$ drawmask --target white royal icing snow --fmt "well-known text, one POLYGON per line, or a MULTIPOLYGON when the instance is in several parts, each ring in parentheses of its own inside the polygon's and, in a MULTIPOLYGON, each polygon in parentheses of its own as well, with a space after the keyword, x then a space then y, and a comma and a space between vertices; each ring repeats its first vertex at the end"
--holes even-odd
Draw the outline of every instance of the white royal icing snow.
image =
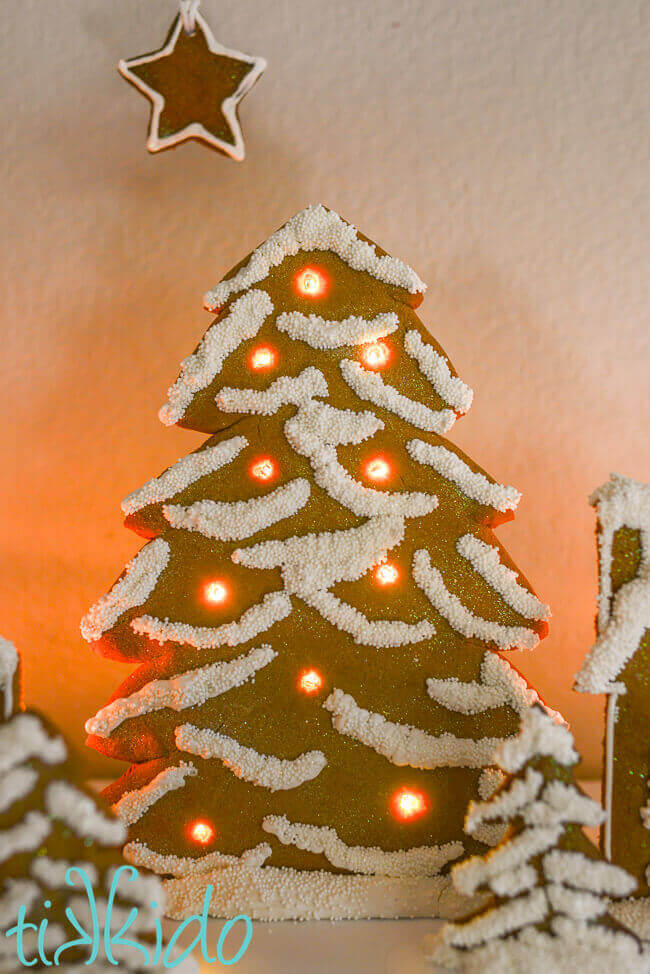
POLYGON ((406 333, 404 340, 404 346, 408 354, 416 361, 421 372, 430 381, 438 395, 455 410, 462 414, 466 413, 471 406, 473 398, 473 390, 459 378, 452 375, 447 361, 433 347, 423 343, 419 333, 415 330, 411 330, 406 333))
POLYGON ((243 867, 253 868, 261 866, 271 854, 271 847, 266 843, 262 843, 238 856, 225 854, 217 851, 195 858, 159 854, 140 841, 131 841, 124 847, 123 854, 126 861, 135 866, 141 866, 159 875, 167 875, 180 877, 192 874, 197 875, 214 869, 239 864, 243 867))
POLYGON ((433 467, 440 475, 454 483, 464 495, 483 505, 492 507, 501 512, 515 510, 521 498, 521 494, 514 487, 502 485, 489 480, 484 474, 475 472, 456 454, 442 446, 432 445, 418 439, 407 442, 407 449, 412 458, 421 464, 433 467))
POLYGON ((238 777, 260 787, 265 787, 272 791, 292 789, 317 776, 328 763, 322 752, 316 750, 304 753, 294 760, 280 759, 272 755, 261 754, 252 748, 241 745, 234 739, 206 728, 200 728, 190 724, 182 724, 175 729, 176 746, 181 750, 208 759, 217 758, 238 777))
MULTIPOLYGON (((532 705, 540 702, 538 695, 509 663, 493 652, 487 651, 484 656, 480 670, 480 681, 463 682, 454 677, 442 679, 431 678, 427 679, 427 691, 430 697, 452 711, 467 714, 477 714, 506 705, 521 715, 532 705)), ((561 719, 555 711, 549 711, 557 719, 561 719)))
POLYGON ((315 396, 326 396, 329 390, 324 375, 320 370, 310 366, 296 376, 282 376, 271 383, 267 389, 261 390, 225 387, 219 390, 215 398, 215 402, 220 410, 231 413, 247 413, 270 416, 286 405, 300 405, 310 401, 315 396))
POLYGON ((30 713, 16 714, 9 722, 0 726, 0 775, 34 757, 47 764, 53 765, 64 761, 67 755, 67 750, 63 740, 60 736, 51 737, 37 715, 30 713))
POLYGON ((277 622, 289 615, 291 611, 291 601, 284 592, 274 592, 266 594, 262 601, 246 610, 238 620, 214 628, 208 627, 195 627, 185 623, 159 619, 148 615, 141 616, 132 620, 131 627, 134 631, 162 644, 168 641, 190 645, 199 649, 212 649, 223 645, 234 646, 244 643, 270 628, 277 622))
POLYGON ((292 517, 308 502, 311 491, 309 481, 304 478, 297 478, 262 496, 234 502, 219 502, 207 499, 198 501, 186 507, 178 505, 168 505, 163 508, 163 514, 172 527, 200 533, 209 538, 222 541, 241 540, 259 532, 284 519, 292 517))
POLYGON ((440 846, 424 846, 403 850, 388 852, 377 847, 350 846, 343 842, 333 827, 320 827, 302 823, 292 823, 284 816, 268 816, 263 819, 262 828, 277 837, 281 842, 315 854, 324 854, 330 863, 336 867, 360 874, 392 876, 428 876, 437 874, 443 866, 463 854, 463 843, 456 841, 440 846))
POLYGON ((392 386, 386 383, 379 373, 365 369, 359 362, 346 359, 340 362, 340 368, 345 381, 359 397, 393 413, 403 420, 420 429, 441 434, 447 433, 455 423, 456 415, 451 409, 433 410, 417 401, 405 396, 392 386))
POLYGON ((90 642, 100 639, 104 632, 111 628, 125 612, 144 603, 156 586, 158 580, 168 563, 170 555, 170 545, 163 539, 157 538, 142 548, 132 560, 127 563, 124 576, 91 608, 83 619, 80 626, 83 637, 90 642))
POLYGON ((435 627, 427 620, 414 623, 407 623, 401 620, 391 620, 385 619, 371 620, 359 610, 329 592, 318 591, 302 594, 301 598, 324 618, 338 629, 351 635, 356 643, 380 648, 395 647, 419 642, 429 638, 435 634, 435 627))
MULTIPOLYGON (((71 869, 83 870, 94 888, 99 880, 97 868, 94 864, 86 861, 70 861, 63 859, 53 859, 46 856, 36 856, 30 866, 30 873, 48 888, 54 889, 70 887, 66 880, 66 876, 71 869)), ((79 883, 79 873, 73 873, 69 876, 74 882, 79 883)))
POLYGON ((113 811, 126 826, 134 824, 155 804, 162 798, 170 792, 184 787, 186 778, 197 774, 196 768, 190 763, 181 762, 180 766, 176 766, 165 769, 155 776, 151 781, 141 788, 126 792, 112 807, 113 811))
POLYGON ((542 756, 549 756, 563 766, 571 766, 579 762, 579 756, 574 748, 572 735, 566 726, 555 722, 541 707, 533 706, 523 714, 519 733, 516 738, 505 741, 501 746, 496 756, 497 762, 502 769, 510 773, 517 773, 529 760, 542 756))
POLYGON ((625 687, 616 681, 626 664, 636 653, 644 633, 650 626, 650 486, 613 474, 610 481, 594 492, 590 500, 597 510, 600 528, 599 549, 600 583, 599 587, 598 636, 576 677, 575 688, 581 692, 601 693, 624 692, 625 687), (624 526, 640 532, 641 558, 636 577, 621 586, 612 598, 611 575, 612 546, 615 532, 624 526))
POLYGON ((442 767, 482 767, 492 761, 495 749, 502 739, 494 738, 485 738, 477 740, 458 738, 449 733, 433 736, 422 730, 407 724, 400 724, 389 721, 381 715, 359 707, 353 696, 335 688, 322 705, 332 713, 332 724, 339 733, 349 736, 370 747, 396 765, 427 769, 442 767))
POLYGON ((39 812, 29 811, 21 822, 12 827, 4 829, 0 834, 0 863, 5 862, 16 854, 28 852, 38 848, 51 832, 52 825, 47 816, 39 812))
POLYGON ((85 729, 87 733, 107 737, 125 720, 166 708, 179 711, 198 705, 244 683, 275 658, 277 654, 269 645, 264 644, 233 660, 216 662, 169 678, 151 681, 125 698, 118 698, 105 706, 86 722, 85 729))
POLYGON ((168 391, 168 402, 159 410, 159 419, 166 425, 172 425, 182 418, 195 395, 209 385, 221 370, 227 357, 245 341, 255 337, 268 315, 273 311, 272 301, 266 292, 256 289, 245 294, 234 302, 225 318, 214 323, 206 333, 196 351, 183 361, 180 375, 168 391))
POLYGON ((12 713, 14 708, 13 691, 13 684, 18 665, 18 655, 16 650, 12 643, 0 636, 0 689, 3 699, 3 705, 2 712, 5 720, 8 720, 12 713))
POLYGON ((91 798, 64 780, 56 780, 48 784, 45 794, 45 806, 50 816, 59 820, 79 836, 96 840, 106 845, 118 845, 126 840, 126 830, 122 822, 116 819, 110 818, 102 812, 91 798))
POLYGON ((471 534, 465 534, 456 541, 456 549, 472 566, 475 570, 505 602, 525 618, 536 619, 550 619, 550 608, 539 601, 536 596, 518 583, 516 573, 501 563, 498 549, 487 544, 471 534))
POLYGON ((4 812, 17 802, 24 798, 32 789, 38 778, 38 774, 36 770, 27 766, 13 768, 2 773, 2 788, 0 792, 0 813, 4 812))
POLYGON ((287 256, 296 254, 301 251, 324 250, 333 252, 355 270, 363 271, 388 284, 403 288, 412 293, 424 292, 425 285, 413 270, 401 261, 387 255, 379 257, 373 245, 359 239, 355 227, 342 220, 338 214, 320 205, 306 207, 263 242, 251 255, 247 263, 231 278, 221 282, 205 295, 204 302, 206 309, 213 311, 224 305, 230 296, 264 280, 273 268, 279 265, 287 256))
POLYGON ((532 649, 538 644, 539 638, 534 631, 521 626, 508 626, 488 620, 474 614, 462 604, 459 598, 447 589, 440 571, 432 565, 428 551, 421 549, 414 553, 413 562, 413 576, 416 582, 422 589, 433 606, 448 622, 452 628, 468 638, 477 638, 487 642, 493 642, 501 649, 523 648, 532 649))
POLYGON ((385 337, 395 331, 400 323, 396 313, 383 313, 370 320, 353 315, 343 320, 328 320, 314 314, 306 315, 297 311, 281 313, 276 320, 277 329, 288 334, 294 339, 303 341, 317 349, 332 349, 344 346, 355 346, 373 342, 385 337))
POLYGON ((158 477, 150 480, 142 487, 126 496, 121 505, 123 513, 127 516, 147 505, 169 499, 202 477, 215 472, 230 463, 249 444, 245 436, 237 436, 220 442, 215 445, 183 457, 158 477))

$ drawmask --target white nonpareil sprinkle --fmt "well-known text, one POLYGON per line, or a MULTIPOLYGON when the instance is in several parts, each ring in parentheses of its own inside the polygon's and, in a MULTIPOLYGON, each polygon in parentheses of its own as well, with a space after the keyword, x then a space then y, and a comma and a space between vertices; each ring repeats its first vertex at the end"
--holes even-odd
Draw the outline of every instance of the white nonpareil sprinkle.
POLYGON ((347 346, 355 346, 373 342, 386 337, 397 329, 399 324, 398 316, 393 313, 383 313, 370 320, 354 315, 342 320, 328 320, 314 314, 306 315, 296 311, 282 313, 277 317, 276 324, 278 329, 289 334, 291 338, 303 341, 315 349, 331 349, 347 346))
POLYGON ((142 487, 128 495, 122 502, 122 511, 127 516, 148 505, 169 499, 202 477, 215 472, 230 463, 249 444, 244 436, 237 436, 220 442, 213 446, 190 454, 180 459, 157 478, 153 478, 142 487))
POLYGON ((4 879, 3 886, 4 893, 0 896, 0 928, 8 928, 16 922, 20 908, 24 906, 24 915, 28 916, 34 905, 41 895, 41 891, 37 883, 27 879, 10 879, 4 879))
POLYGON ((602 824, 606 816, 599 803, 579 792, 575 786, 558 781, 551 781, 545 787, 540 799, 532 804, 522 812, 522 817, 527 824, 533 825, 550 826, 566 823, 578 823, 585 826, 596 827, 602 824))
MULTIPOLYGON (((443 679, 427 678, 427 692, 431 698, 452 711, 467 714, 477 714, 506 705, 517 713, 521 714, 535 703, 542 703, 537 694, 511 665, 495 653, 488 650, 484 656, 480 670, 480 682, 462 682, 454 677, 443 679)), ((560 715, 553 711, 549 711, 556 719, 561 721, 560 715)))
POLYGON ((196 858, 163 855, 152 850, 146 844, 133 840, 124 847, 123 854, 126 861, 133 865, 143 867, 159 875, 170 875, 176 877, 200 874, 211 870, 239 864, 243 867, 253 868, 261 866, 271 854, 271 848, 266 842, 242 853, 241 857, 222 853, 218 851, 196 858))
POLYGON ((602 860, 594 860, 579 852, 555 849, 547 853, 542 860, 544 875, 549 881, 597 893, 615 896, 627 896, 636 888, 636 882, 624 869, 602 860))
POLYGON ((339 733, 349 736, 370 747, 396 765, 425 769, 444 767, 469 767, 480 768, 491 762, 496 748, 502 739, 494 738, 485 738, 477 740, 458 738, 448 732, 435 737, 412 725, 392 723, 381 715, 359 707, 353 697, 336 688, 322 705, 332 713, 332 724, 339 733))
MULTIPOLYGON (((133 876, 123 874, 118 879, 120 897, 130 903, 135 903, 146 909, 150 908, 153 900, 160 904, 164 899, 161 883, 157 877, 142 875, 133 876)), ((116 866, 108 869, 104 879, 104 887, 106 891, 110 891, 116 876, 121 866, 116 866)))
POLYGON ((300 405, 310 401, 315 396, 324 396, 328 394, 328 387, 324 375, 320 370, 310 366, 296 376, 282 376, 272 382, 268 388, 264 390, 225 387, 219 390, 215 398, 216 405, 220 410, 230 413, 248 413, 268 416, 272 415, 285 405, 300 405))
POLYGON ((20 766, 2 772, 2 788, 0 792, 0 813, 3 813, 14 804, 27 796, 38 779, 38 771, 28 766, 20 766))
POLYGON ((47 816, 39 812, 29 811, 21 822, 14 826, 6 829, 0 833, 0 864, 6 861, 14 855, 31 851, 38 848, 51 832, 52 825, 47 816))
POLYGON ((255 337, 265 320, 273 310, 273 304, 267 293, 261 290, 251 290, 234 302, 227 316, 222 320, 215 322, 204 336, 196 351, 182 362, 181 373, 168 392, 168 402, 159 410, 159 418, 164 425, 172 425, 181 419, 197 393, 209 386, 221 369, 227 357, 245 341, 255 337))
POLYGON ((262 828, 269 833, 275 835, 281 842, 315 854, 324 854, 332 865, 358 874, 392 876, 435 876, 446 864, 462 855, 464 848, 462 842, 450 842, 441 846, 424 846, 391 852, 387 852, 378 847, 350 846, 343 842, 333 827, 320 827, 302 823, 292 823, 284 816, 268 816, 263 819, 262 828))
POLYGON ((478 782, 478 792, 481 798, 486 800, 496 793, 506 779, 506 775, 499 769, 495 767, 488 767, 481 772, 478 782))
POLYGON ((487 544, 471 534, 465 534, 456 541, 456 549, 472 566, 477 573, 503 598, 505 602, 525 618, 546 620, 551 616, 550 608, 539 601, 534 594, 519 584, 516 573, 501 563, 498 549, 487 544))
POLYGON ((447 433, 455 422, 456 414, 450 409, 435 411, 421 403, 405 396, 392 386, 386 383, 378 373, 366 369, 358 362, 346 359, 340 362, 340 367, 343 377, 352 390, 362 399, 369 401, 393 413, 405 421, 420 429, 441 434, 447 433))
POLYGON ((163 770, 142 788, 126 792, 112 807, 113 813, 127 826, 134 824, 155 804, 166 795, 172 791, 184 787, 186 778, 197 774, 196 768, 190 763, 181 762, 180 766, 171 767, 163 770))
POLYGON ((424 284, 413 270, 401 261, 387 255, 379 258, 373 245, 359 239, 356 228, 342 220, 338 214, 319 205, 306 207, 274 233, 252 253, 247 263, 231 278, 221 282, 205 295, 204 304, 207 310, 214 311, 224 305, 231 295, 250 287, 266 278, 273 267, 278 266, 287 256, 294 255, 301 251, 324 250, 333 252, 355 270, 363 271, 388 284, 403 288, 412 293, 423 293, 426 289, 424 284))
POLYGON ((527 828, 503 845, 489 853, 486 857, 474 856, 455 866, 453 873, 454 884, 459 891, 467 895, 472 895, 481 887, 488 884, 495 877, 526 865, 531 859, 553 848, 563 831, 561 825, 553 828, 527 828))
POLYGON ((523 714, 519 733, 516 737, 503 743, 496 756, 497 763, 505 771, 513 774, 520 770, 528 761, 536 757, 545 756, 551 757, 561 765, 569 767, 579 762, 579 756, 574 748, 572 735, 566 726, 557 723, 540 706, 533 706, 523 714))
POLYGON ((421 372, 430 381, 438 395, 454 409, 461 414, 467 413, 472 403, 474 391, 459 378, 452 375, 447 361, 433 347, 423 343, 419 333, 413 329, 406 333, 404 340, 404 346, 408 354, 416 361, 421 372))
POLYGON ((496 796, 485 802, 470 802, 465 822, 465 829, 470 835, 474 834, 477 827, 486 822, 497 820, 506 822, 513 818, 535 800, 544 781, 542 774, 531 768, 527 768, 524 779, 515 779, 503 790, 496 796))
POLYGON ((4 719, 8 720, 13 711, 14 706, 13 693, 13 683, 18 665, 18 654, 13 644, 0 636, 0 691, 3 696, 3 711, 4 719))
POLYGON ((493 642, 501 649, 525 648, 532 649, 538 644, 539 638, 534 631, 520 626, 506 626, 475 615, 461 603, 460 599, 446 588, 442 575, 431 563, 430 556, 426 550, 420 549, 413 554, 413 577, 436 610, 445 618, 452 628, 468 638, 476 638, 488 642, 493 642))
POLYGON ((208 883, 213 888, 209 907, 210 914, 221 917, 234 917, 244 912, 252 918, 266 921, 298 919, 343 919, 415 917, 448 916, 468 906, 453 890, 448 877, 392 877, 337 874, 324 870, 301 870, 268 866, 253 868, 238 865, 165 882, 167 898, 166 914, 173 919, 182 919, 201 911, 208 883))
POLYGON ((593 920, 607 913, 608 903, 604 897, 583 891, 579 891, 551 883, 546 886, 545 890, 554 911, 560 913, 577 920, 593 920))
POLYGON ((384 427, 384 423, 369 411, 340 410, 323 403, 313 401, 299 409, 298 414, 285 422, 285 434, 289 443, 299 454, 308 458, 317 484, 333 499, 359 516, 368 517, 393 514, 408 517, 424 516, 437 508, 438 502, 436 495, 411 492, 395 492, 372 489, 356 481, 338 461, 335 446, 362 442, 384 427))
POLYGON ((305 752, 294 760, 280 759, 272 755, 261 754, 254 749, 239 744, 236 740, 206 728, 200 728, 190 724, 182 724, 175 729, 175 737, 177 749, 208 759, 218 759, 238 777, 260 787, 265 787, 272 791, 292 789, 316 777, 327 764, 326 756, 320 751, 305 752))
POLYGON ((45 794, 45 806, 50 816, 61 821, 79 836, 96 840, 105 845, 121 844, 126 838, 126 829, 122 822, 108 817, 99 809, 93 800, 78 789, 61 779, 48 784, 45 794))
POLYGON ((179 711, 199 705, 244 683, 275 658, 277 654, 269 645, 264 644, 231 661, 219 661, 169 678, 151 681, 127 697, 115 699, 86 722, 85 729, 87 733, 107 737, 125 720, 166 708, 179 711))
POLYGON ((492 507, 501 512, 515 510, 521 498, 521 494, 514 487, 502 485, 489 480, 484 474, 475 472, 457 455, 445 447, 432 445, 417 439, 407 442, 407 449, 412 458, 421 464, 431 466, 442 476, 456 484, 463 494, 483 505, 492 507))
POLYGON ((164 644, 166 641, 190 645, 199 649, 213 649, 223 645, 234 646, 244 643, 270 628, 277 622, 287 617, 292 610, 290 598, 283 592, 273 592, 264 596, 263 601, 246 610, 239 619, 216 628, 204 627, 195 627, 185 623, 159 619, 148 615, 138 617, 131 622, 131 627, 135 633, 147 635, 151 640, 164 644))
MULTIPOLYGON (((30 866, 31 874, 50 889, 69 888, 66 878, 69 869, 83 870, 88 877, 93 887, 96 888, 99 879, 97 868, 94 864, 86 861, 69 861, 62 859, 52 859, 46 856, 39 856, 34 858, 30 866)), ((77 879, 77 874, 71 873, 72 878, 77 879)))
POLYGON ((66 746, 61 736, 51 737, 37 715, 29 713, 15 715, 8 723, 0 725, 0 774, 4 775, 9 770, 32 758, 36 758, 47 764, 53 765, 63 762, 67 756, 66 746))
POLYGON ((413 624, 398 620, 389 620, 385 619, 371 620, 360 611, 329 592, 320 591, 309 593, 302 593, 301 598, 324 618, 338 629, 351 635, 357 644, 380 648, 395 647, 419 642, 429 638, 435 634, 435 628, 427 619, 413 624))
POLYGON ((268 570, 280 566, 286 591, 301 595, 328 589, 337 582, 358 580, 368 571, 386 559, 388 551, 403 540, 405 528, 404 520, 398 516, 372 518, 360 526, 339 531, 316 533, 291 537, 284 541, 265 541, 248 548, 233 551, 232 560, 247 567, 268 570))
POLYGON ((487 912, 464 924, 452 925, 443 928, 442 935, 446 943, 454 946, 468 948, 481 944, 490 939, 503 936, 531 924, 541 923, 549 914, 550 909, 543 889, 535 889, 521 897, 507 902, 494 909, 487 912))
POLYGON ((489 887, 496 895, 511 898, 523 892, 534 888, 538 882, 538 875, 537 870, 533 867, 528 865, 524 865, 508 872, 497 875, 489 882, 489 887))
POLYGON ((145 546, 126 566, 124 575, 114 585, 87 613, 80 625, 82 635, 89 642, 96 641, 119 620, 123 613, 144 603, 156 586, 158 580, 168 563, 170 555, 170 546, 163 538, 157 538, 145 546))
POLYGON ((189 506, 168 505, 163 508, 163 514, 172 527, 200 533, 209 538, 222 541, 241 540, 259 532, 284 519, 292 517, 308 502, 311 491, 309 481, 303 478, 297 478, 264 495, 246 500, 229 502, 218 502, 207 499, 198 501, 189 506))

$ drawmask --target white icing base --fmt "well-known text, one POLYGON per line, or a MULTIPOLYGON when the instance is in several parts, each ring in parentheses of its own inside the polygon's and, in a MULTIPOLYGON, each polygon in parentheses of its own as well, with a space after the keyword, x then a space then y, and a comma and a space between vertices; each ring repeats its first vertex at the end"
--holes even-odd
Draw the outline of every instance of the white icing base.
POLYGON ((389 878, 334 874, 322 871, 304 871, 276 867, 248 868, 239 865, 163 882, 163 887, 167 898, 166 915, 178 921, 202 909, 205 889, 209 882, 214 888, 209 911, 211 916, 229 918, 244 913, 253 919, 265 921, 422 917, 458 918, 466 915, 480 903, 480 899, 471 900, 456 893, 447 877, 416 878, 412 877, 389 878))
POLYGON ((610 904, 609 914, 644 941, 650 943, 650 896, 622 900, 610 904))

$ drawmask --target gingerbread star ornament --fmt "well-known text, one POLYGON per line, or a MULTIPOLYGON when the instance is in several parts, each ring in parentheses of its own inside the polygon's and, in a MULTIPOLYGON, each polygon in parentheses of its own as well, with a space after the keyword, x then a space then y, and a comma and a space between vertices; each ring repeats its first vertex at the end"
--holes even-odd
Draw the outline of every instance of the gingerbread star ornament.
POLYGON ((119 72, 151 101, 152 106, 147 147, 150 152, 158 152, 191 139, 198 140, 237 161, 245 158, 244 141, 237 113, 239 104, 266 68, 266 60, 223 47, 217 42, 208 25, 199 12, 197 0, 181 0, 179 13, 173 23, 164 46, 155 52, 119 62, 119 72))

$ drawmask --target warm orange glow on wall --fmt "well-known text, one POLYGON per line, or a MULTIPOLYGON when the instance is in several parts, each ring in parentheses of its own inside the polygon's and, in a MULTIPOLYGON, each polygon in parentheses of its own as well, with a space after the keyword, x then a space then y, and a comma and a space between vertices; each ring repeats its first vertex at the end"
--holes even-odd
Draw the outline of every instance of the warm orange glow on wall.
POLYGON ((426 811, 428 806, 424 795, 420 792, 406 788, 402 788, 394 794, 392 801, 393 812, 396 817, 402 820, 407 821, 420 816, 426 811))
POLYGON ((393 563, 386 562, 376 567, 374 573, 374 578, 378 585, 383 586, 389 586, 395 584, 399 577, 399 572, 397 568, 393 563))
POLYGON ((308 694, 316 693, 321 689, 323 682, 321 675, 315 669, 310 669, 302 672, 299 678, 298 685, 301 690, 308 694))
POLYGON ((203 595, 206 602, 214 606, 221 605, 227 601, 229 592, 226 584, 220 580, 213 580, 205 585, 203 591, 203 595))
POLYGON ((327 278, 323 271, 315 267, 306 267, 297 273, 294 279, 294 285, 297 292, 302 296, 313 298, 322 297, 326 291, 328 282, 327 278))
POLYGON ((258 371, 270 369, 274 367, 277 361, 277 355, 274 349, 269 346, 257 346, 251 353, 249 360, 251 369, 258 371))
POLYGON ((250 468, 250 474, 255 479, 263 482, 267 482, 275 478, 277 474, 277 466, 271 457, 262 457, 253 462, 250 468))
POLYGON ((366 462, 363 468, 363 472, 366 478, 378 482, 384 482, 388 480, 392 473, 392 468, 387 459, 383 456, 377 456, 366 462))
POLYGON ((207 845, 214 839, 215 831, 211 824, 205 821, 197 821, 191 825, 189 833, 192 840, 201 845, 207 845))
POLYGON ((391 351, 388 345, 383 342, 375 342, 370 344, 363 346, 360 353, 361 361, 366 367, 374 370, 378 370, 385 367, 389 364, 391 357, 391 351))

